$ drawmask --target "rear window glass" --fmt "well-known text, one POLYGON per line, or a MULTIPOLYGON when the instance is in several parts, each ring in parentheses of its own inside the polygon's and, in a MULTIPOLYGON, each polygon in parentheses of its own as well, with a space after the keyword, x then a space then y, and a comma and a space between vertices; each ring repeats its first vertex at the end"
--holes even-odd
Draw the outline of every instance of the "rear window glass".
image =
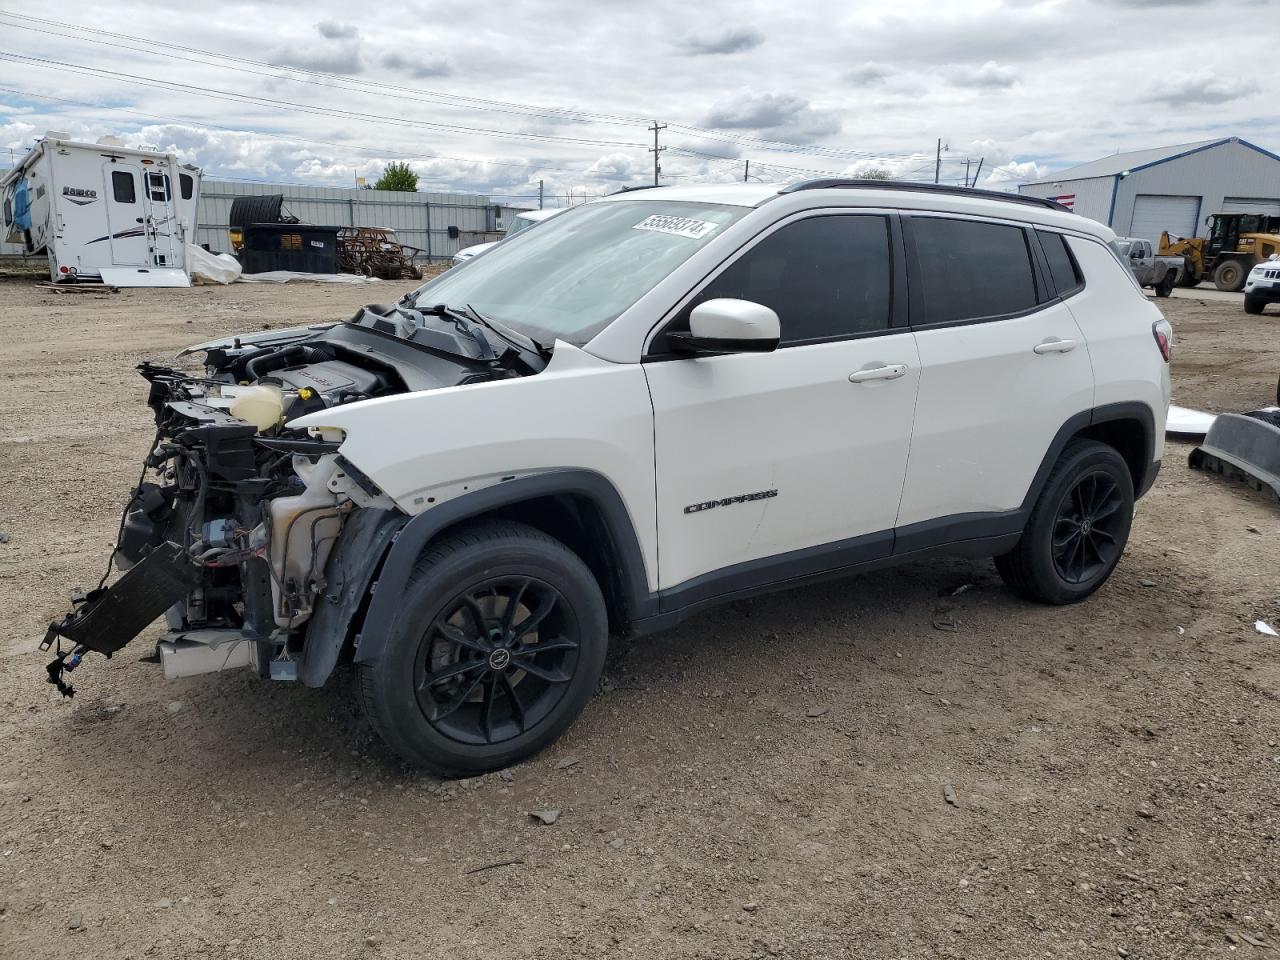
POLYGON ((911 222, 920 269, 913 286, 923 294, 926 324, 966 321, 997 317, 1029 310, 1037 306, 1037 293, 1031 258, 1023 228, 979 221, 914 217, 911 222))
POLYGON ((136 202, 135 181, 132 173, 125 171, 113 171, 111 176, 114 199, 119 203, 127 203, 131 204, 136 202))
POLYGON ((1080 288, 1084 281, 1067 245, 1065 239, 1061 234, 1037 231, 1047 260, 1055 287, 1059 296, 1066 296, 1080 288))
POLYGON ((185 200, 191 200, 193 193, 193 177, 187 174, 179 174, 181 198, 185 200))

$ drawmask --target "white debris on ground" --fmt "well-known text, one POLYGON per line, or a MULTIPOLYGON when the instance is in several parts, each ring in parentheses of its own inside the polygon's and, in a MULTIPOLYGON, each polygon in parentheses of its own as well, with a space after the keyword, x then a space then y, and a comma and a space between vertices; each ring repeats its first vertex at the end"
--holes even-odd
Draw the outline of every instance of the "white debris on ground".
POLYGON ((187 270, 193 284, 231 284, 241 277, 241 264, 230 254, 215 254, 199 246, 186 244, 186 258, 187 270))
POLYGON ((1217 415, 1171 404, 1168 409, 1166 425, 1166 433, 1185 436, 1205 436, 1217 415))

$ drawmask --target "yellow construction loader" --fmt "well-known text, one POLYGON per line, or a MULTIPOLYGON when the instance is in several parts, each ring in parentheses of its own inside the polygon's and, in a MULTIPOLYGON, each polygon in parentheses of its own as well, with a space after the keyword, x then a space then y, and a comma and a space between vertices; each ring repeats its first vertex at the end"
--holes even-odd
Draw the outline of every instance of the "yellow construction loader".
POLYGON ((1216 287, 1224 291, 1241 291, 1252 266, 1280 252, 1280 216, 1237 213, 1224 213, 1210 215, 1205 222, 1210 228, 1208 237, 1181 238, 1165 232, 1160 237, 1159 256, 1183 256, 1185 268, 1179 283, 1184 286, 1193 286, 1205 279, 1212 278, 1216 287))

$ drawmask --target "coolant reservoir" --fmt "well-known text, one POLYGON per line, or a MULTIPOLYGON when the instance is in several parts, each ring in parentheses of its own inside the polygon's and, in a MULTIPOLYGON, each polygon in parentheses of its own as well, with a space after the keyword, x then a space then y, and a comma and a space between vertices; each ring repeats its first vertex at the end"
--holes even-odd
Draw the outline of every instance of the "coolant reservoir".
POLYGON ((226 387, 222 391, 224 396, 231 396, 232 400, 229 409, 231 415, 251 423, 261 432, 279 425, 283 415, 283 401, 281 388, 268 384, 226 387))
POLYGON ((337 496, 327 489, 328 482, 337 471, 336 457, 322 457, 317 464, 312 464, 304 457, 294 457, 294 469, 306 486, 300 495, 276 497, 270 501, 270 561, 276 575, 272 578, 272 591, 276 606, 276 623, 281 626, 289 626, 291 618, 286 615, 281 589, 297 598, 294 615, 310 613, 309 584, 323 573, 331 549, 343 526, 337 496))

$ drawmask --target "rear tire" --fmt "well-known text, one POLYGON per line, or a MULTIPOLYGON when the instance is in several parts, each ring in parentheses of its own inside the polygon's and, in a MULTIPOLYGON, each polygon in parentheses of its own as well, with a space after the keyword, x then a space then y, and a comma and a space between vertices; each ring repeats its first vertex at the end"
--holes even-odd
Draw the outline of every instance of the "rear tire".
POLYGON ((1093 593, 1108 579, 1122 555, 1130 531, 1134 502, 1134 488, 1127 464, 1114 448, 1093 440, 1075 439, 1067 445, 1051 472, 1033 508, 1018 544, 1010 553, 995 558, 996 567, 1006 584, 1023 597, 1047 604, 1059 605, 1079 602, 1093 593))
POLYGON ((1217 289, 1226 292, 1236 292, 1243 289, 1247 276, 1247 272, 1243 264, 1237 260, 1226 260, 1218 265, 1214 272, 1214 283, 1217 289))
POLYGON ((1244 310, 1246 314, 1257 315, 1262 314, 1265 308, 1266 301, 1259 299, 1246 296, 1244 300, 1244 310))
POLYGON ((1156 296, 1162 298, 1166 298, 1170 296, 1175 285, 1175 271, 1169 271, 1161 281, 1155 285, 1154 290, 1156 296))
POLYGON ((357 692, 372 726, 393 751, 410 763, 446 776, 471 776, 509 766, 545 748, 568 728, 594 693, 603 669, 608 643, 608 619, 600 586, 582 560, 561 542, 528 525, 506 521, 477 524, 430 546, 417 563, 381 655, 374 663, 357 665, 357 692))

